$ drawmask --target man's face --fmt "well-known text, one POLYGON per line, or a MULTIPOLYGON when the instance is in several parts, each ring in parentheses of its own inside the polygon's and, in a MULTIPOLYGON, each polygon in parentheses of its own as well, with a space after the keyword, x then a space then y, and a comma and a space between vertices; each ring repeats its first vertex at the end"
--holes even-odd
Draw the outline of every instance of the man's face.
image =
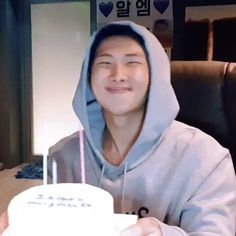
POLYGON ((119 36, 113 36, 104 40, 98 47, 92 67, 91 82, 92 90, 97 100, 106 112, 110 112, 114 115, 123 115, 134 112, 139 111, 144 109, 149 82, 149 73, 147 60, 141 46, 134 40, 129 37, 119 36))

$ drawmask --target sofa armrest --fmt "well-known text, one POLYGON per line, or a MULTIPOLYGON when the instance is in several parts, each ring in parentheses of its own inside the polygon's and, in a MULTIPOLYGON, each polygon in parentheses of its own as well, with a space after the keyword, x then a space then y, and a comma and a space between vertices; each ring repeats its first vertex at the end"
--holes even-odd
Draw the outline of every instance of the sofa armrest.
POLYGON ((224 89, 225 109, 226 115, 229 125, 230 129, 229 131, 232 138, 231 139, 231 148, 234 155, 235 157, 236 155, 236 63, 228 63, 228 65, 226 69, 225 80, 224 89))

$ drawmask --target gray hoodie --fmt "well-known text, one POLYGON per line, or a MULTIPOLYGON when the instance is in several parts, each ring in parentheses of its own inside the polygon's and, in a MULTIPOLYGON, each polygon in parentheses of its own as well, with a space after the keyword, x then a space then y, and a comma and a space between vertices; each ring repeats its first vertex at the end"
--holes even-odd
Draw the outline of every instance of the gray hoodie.
MULTIPOLYGON (((142 129, 139 136, 122 163, 118 166, 114 166, 103 158, 101 143, 103 131, 105 124, 100 107, 91 91, 88 77, 88 69, 91 54, 90 50, 98 33, 93 34, 84 60, 79 83, 73 101, 74 110, 85 130, 85 163, 86 183, 103 188, 113 194, 115 213, 136 214, 140 217, 154 217, 158 219, 164 236, 196 235, 201 236, 235 236, 236 188, 235 175, 229 151, 221 146, 211 137, 198 129, 189 126, 175 120, 179 107, 176 97, 170 82, 170 64, 165 52, 156 37, 143 27, 130 22, 115 22, 115 24, 128 25, 130 29, 138 33, 144 40, 150 66, 150 85, 146 113, 142 129)), ((58 168, 58 182, 81 182, 80 167, 79 136, 77 132, 63 139, 50 148, 50 159, 56 158, 58 168)))

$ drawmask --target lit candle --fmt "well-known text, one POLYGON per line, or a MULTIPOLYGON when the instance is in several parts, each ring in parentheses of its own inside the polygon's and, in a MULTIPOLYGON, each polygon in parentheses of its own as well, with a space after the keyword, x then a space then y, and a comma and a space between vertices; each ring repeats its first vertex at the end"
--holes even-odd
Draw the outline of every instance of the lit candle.
POLYGON ((80 153, 80 160, 81 176, 81 181, 82 183, 86 183, 85 178, 85 165, 84 150, 84 137, 83 133, 84 131, 80 129, 79 132, 79 137, 80 153))
POLYGON ((53 158, 52 165, 52 182, 53 184, 57 184, 57 164, 55 158, 53 158))

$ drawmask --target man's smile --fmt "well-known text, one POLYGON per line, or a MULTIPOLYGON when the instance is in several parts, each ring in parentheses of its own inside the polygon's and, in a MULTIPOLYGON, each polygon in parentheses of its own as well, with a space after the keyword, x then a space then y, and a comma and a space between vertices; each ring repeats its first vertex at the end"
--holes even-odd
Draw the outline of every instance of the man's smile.
POLYGON ((132 90, 130 87, 123 87, 117 86, 119 87, 115 86, 113 87, 107 87, 105 88, 108 92, 118 94, 129 92, 132 90))

